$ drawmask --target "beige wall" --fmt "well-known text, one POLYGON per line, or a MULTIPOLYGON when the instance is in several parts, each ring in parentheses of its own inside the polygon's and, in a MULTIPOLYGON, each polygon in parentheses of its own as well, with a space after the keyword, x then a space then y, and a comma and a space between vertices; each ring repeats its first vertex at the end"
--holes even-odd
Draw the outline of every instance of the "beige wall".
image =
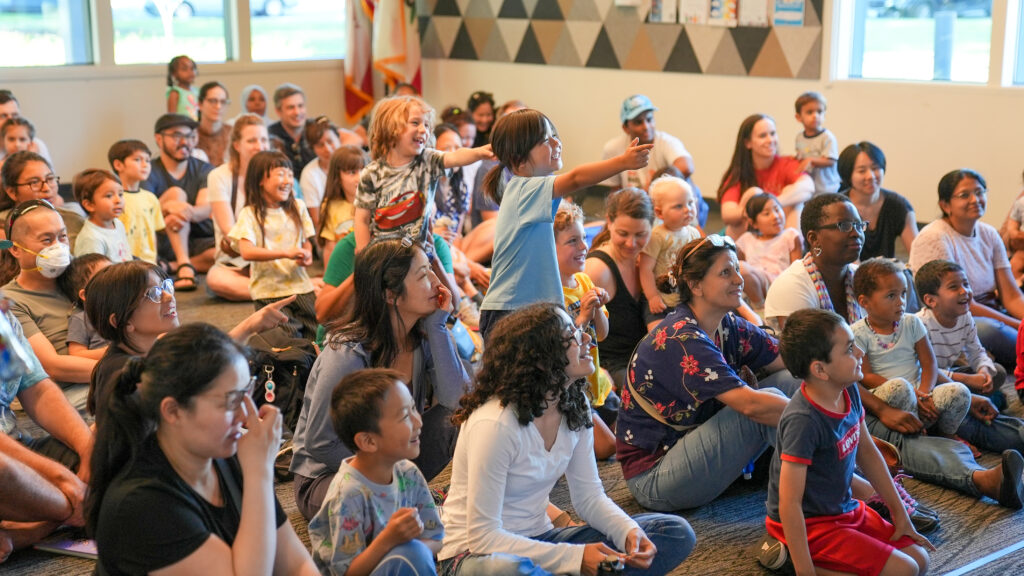
MULTIPOLYGON (((942 174, 959 166, 977 168, 989 181, 991 197, 987 222, 1000 223, 1021 185, 1021 172, 1024 167, 1024 92, 1019 88, 911 83, 828 80, 832 53, 826 50, 821 81, 806 81, 537 66, 453 60, 424 60, 425 97, 438 109, 448 104, 465 104, 466 96, 476 89, 490 89, 499 101, 518 98, 550 115, 565 142, 566 167, 600 158, 602 143, 619 131, 618 110, 622 99, 633 93, 646 93, 659 106, 658 127, 681 138, 696 160, 695 180, 706 196, 712 196, 728 163, 739 123, 751 112, 765 112, 777 118, 782 150, 791 152, 798 125, 793 117, 792 102, 802 90, 819 89, 829 100, 827 123, 842 145, 862 139, 872 140, 886 152, 889 168, 884 185, 909 197, 922 221, 936 216, 935 187, 942 174)), ((65 179, 87 166, 104 166, 107 147, 117 138, 136 137, 151 143, 152 122, 163 110, 164 66, 111 67, 36 71, 4 71, 0 85, 14 90, 53 154, 59 172, 65 179)), ((258 83, 270 90, 283 81, 297 82, 307 90, 309 112, 342 119, 342 62, 325 62, 259 64, 235 63, 201 66, 199 82, 216 79, 225 83, 235 98, 245 84, 258 83)), ((994 21, 999 43, 1006 12, 1006 0, 996 0, 994 21)), ((825 9, 825 46, 830 44, 832 15, 825 9)), ((240 108, 236 101, 229 112, 233 116, 240 108)))

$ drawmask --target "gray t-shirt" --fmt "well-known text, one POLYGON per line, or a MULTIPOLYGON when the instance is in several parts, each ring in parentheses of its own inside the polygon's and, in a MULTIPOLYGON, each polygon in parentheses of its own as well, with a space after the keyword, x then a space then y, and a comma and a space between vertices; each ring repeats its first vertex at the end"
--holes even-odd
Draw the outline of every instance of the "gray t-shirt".
MULTIPOLYGON (((820 133, 812 137, 807 137, 802 130, 796 136, 796 157, 801 160, 809 158, 825 157, 836 160, 839 154, 837 141, 834 135, 827 129, 823 129, 820 133)), ((827 193, 834 193, 838 191, 840 184, 837 166, 834 164, 827 167, 809 167, 808 172, 813 178, 815 186, 815 194, 827 193)))
POLYGON ((431 222, 435 212, 435 195, 439 181, 444 175, 444 153, 427 148, 407 165, 396 167, 389 166, 384 160, 373 161, 362 170, 355 203, 356 207, 372 211, 370 238, 410 236, 425 247, 432 246, 431 235, 431 222))
POLYGON ((102 348, 108 345, 108 341, 100 336, 98 332, 94 329, 88 319, 84 310, 77 309, 69 318, 67 337, 67 342, 80 344, 85 346, 90 350, 94 350, 102 348))
POLYGON ((16 278, 4 287, 4 292, 11 301, 11 311, 20 323, 27 339, 41 332, 53 346, 58 354, 66 355, 69 318, 73 310, 73 305, 58 289, 48 292, 39 292, 22 288, 16 278))

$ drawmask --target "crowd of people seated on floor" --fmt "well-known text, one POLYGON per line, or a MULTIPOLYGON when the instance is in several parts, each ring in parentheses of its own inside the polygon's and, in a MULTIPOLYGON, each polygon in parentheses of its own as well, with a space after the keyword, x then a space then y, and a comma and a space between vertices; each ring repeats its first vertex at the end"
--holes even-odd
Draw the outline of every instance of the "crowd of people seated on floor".
POLYGON ((988 191, 984 176, 967 168, 950 171, 937 185, 938 218, 920 230, 908 199, 882 187, 887 161, 880 147, 864 140, 843 148, 824 126, 826 99, 813 91, 798 96, 796 155, 784 154, 773 117, 754 113, 739 125, 733 156, 717 190, 724 230, 707 230, 708 204, 691 179, 696 163, 679 138, 655 129, 656 105, 640 93, 624 99, 620 129, 593 162, 562 170, 563 140, 548 117, 514 99, 501 106, 483 90, 439 114, 408 85, 399 85, 354 129, 340 128, 325 116, 309 118, 300 86, 246 87, 241 112, 231 119, 228 89, 217 81, 195 88, 195 63, 181 56, 169 64, 168 112, 155 120, 152 151, 143 134, 126 134, 108 147, 108 167, 79 167, 68 188, 13 93, 0 89, 0 283, 4 300, 0 329, 0 473, 9 496, 0 505, 0 561, 65 525, 84 527, 97 544, 99 574, 184 574, 221 569, 240 574, 667 574, 683 563, 700 537, 677 512, 707 505, 759 461, 770 468, 762 565, 789 557, 795 569, 923 575, 939 514, 914 499, 884 466, 883 453, 897 453, 907 474, 1013 509, 1024 508, 1024 423, 1013 411, 1024 394, 1024 300, 1016 268, 1021 209, 1015 205, 1001 231, 983 222, 988 191), (319 344, 299 402, 278 409, 249 363, 248 338, 270 332, 319 344), (237 326, 179 325, 176 294, 203 284, 214 298, 253 302, 254 313, 237 326), (309 528, 311 550, 304 547, 273 494, 282 435, 287 436, 296 505, 309 528), (602 490, 596 463, 614 456, 643 515, 627 516, 602 490), (608 188, 602 231, 591 241, 574 194, 602 185, 608 188), (577 519, 550 503, 547 495, 564 474, 577 519), (46 435, 34 438, 19 427, 18 419, 32 419, 46 435), (976 461, 982 450, 1000 454, 1000 463, 987 469, 976 461), (436 491, 427 484, 448 467, 451 483, 436 491))

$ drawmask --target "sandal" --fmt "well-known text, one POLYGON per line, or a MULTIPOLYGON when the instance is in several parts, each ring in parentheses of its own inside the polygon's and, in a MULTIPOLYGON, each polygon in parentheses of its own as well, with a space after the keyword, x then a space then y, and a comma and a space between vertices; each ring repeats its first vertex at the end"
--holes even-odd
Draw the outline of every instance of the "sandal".
POLYGON ((174 274, 174 285, 175 291, 182 292, 189 292, 194 291, 198 288, 195 276, 197 272, 195 267, 189 263, 180 264, 174 274), (192 271, 192 276, 181 276, 182 269, 186 269, 186 268, 192 271))

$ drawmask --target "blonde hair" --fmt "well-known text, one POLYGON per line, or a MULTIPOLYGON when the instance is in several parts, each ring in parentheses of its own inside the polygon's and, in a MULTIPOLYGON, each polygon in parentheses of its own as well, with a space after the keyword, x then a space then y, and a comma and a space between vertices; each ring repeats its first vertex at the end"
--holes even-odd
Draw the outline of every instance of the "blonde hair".
POLYGON ((654 207, 659 208, 665 197, 668 191, 668 185, 674 185, 688 193, 692 199, 694 195, 692 187, 683 179, 675 176, 666 175, 657 178, 649 185, 649 191, 654 207))
MULTIPOLYGON (((384 159, 389 151, 395 147, 408 119, 414 108, 418 108, 424 115, 428 124, 428 128, 434 124, 435 112, 433 108, 418 96, 394 96, 379 101, 373 109, 368 134, 371 155, 374 161, 384 159)), ((433 146, 433 135, 427 135, 430 140, 429 146, 433 146)))
POLYGON ((238 174, 240 167, 240 153, 235 149, 235 144, 241 141, 243 130, 250 126, 265 126, 263 118, 255 114, 248 113, 240 116, 236 119, 232 128, 230 136, 229 153, 229 164, 232 175, 242 176, 238 174))
POLYGON ((577 223, 584 224, 584 214, 582 208, 573 202, 566 200, 562 200, 556 212, 553 225, 556 234, 569 228, 572 224, 577 223))

